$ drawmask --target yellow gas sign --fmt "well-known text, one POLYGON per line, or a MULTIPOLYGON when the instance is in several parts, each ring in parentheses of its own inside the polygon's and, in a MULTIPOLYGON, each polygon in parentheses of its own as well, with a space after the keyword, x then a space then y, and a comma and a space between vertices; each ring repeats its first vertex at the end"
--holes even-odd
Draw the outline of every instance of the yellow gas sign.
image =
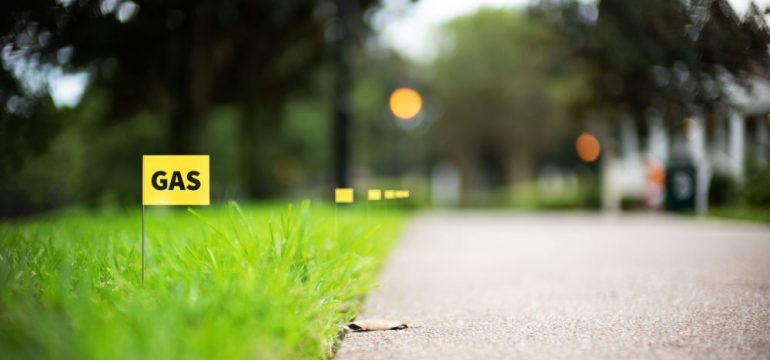
POLYGON ((210 205, 210 173, 209 168, 210 160, 208 155, 143 155, 143 205, 210 205))

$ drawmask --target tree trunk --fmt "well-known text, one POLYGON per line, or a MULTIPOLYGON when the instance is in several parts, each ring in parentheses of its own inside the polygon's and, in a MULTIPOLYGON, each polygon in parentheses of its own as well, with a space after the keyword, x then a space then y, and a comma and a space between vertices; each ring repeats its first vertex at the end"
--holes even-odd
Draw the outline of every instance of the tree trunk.
POLYGON ((242 186, 245 196, 252 198, 263 198, 275 194, 275 184, 270 164, 264 156, 268 142, 264 135, 275 134, 276 130, 274 124, 270 119, 274 119, 280 115, 279 109, 256 109, 252 106, 244 106, 244 111, 241 116, 238 149, 242 186))
POLYGON ((345 187, 349 186, 348 171, 350 159, 350 148, 351 104, 350 96, 351 86, 351 73, 349 59, 349 50, 354 28, 354 18, 355 10, 351 1, 338 1, 338 20, 334 28, 335 38, 333 44, 333 59, 335 75, 335 80, 333 104, 333 153, 334 179, 336 187, 345 187))
POLYGON ((533 153, 529 147, 522 144, 522 145, 516 147, 510 151, 504 166, 506 167, 506 181, 509 186, 515 185, 520 182, 532 180, 534 172, 534 165, 535 161, 533 153))
MULTIPOLYGON (((212 82, 211 67, 211 44, 209 19, 205 15, 192 17, 186 31, 180 31, 179 43, 174 45, 179 47, 181 55, 177 57, 180 61, 173 68, 172 82, 171 86, 176 103, 172 113, 169 133, 171 149, 175 154, 191 154, 197 151, 200 140, 199 138, 204 119, 210 111, 212 82)), ((201 9, 202 4, 192 8, 189 13, 206 14, 205 9, 201 9)))
POLYGON ((459 202, 461 206, 466 206, 470 204, 471 196, 471 192, 473 188, 473 170, 474 172, 472 155, 468 152, 464 151, 456 151, 454 155, 452 156, 454 165, 456 166, 459 174, 460 182, 460 197, 459 202))

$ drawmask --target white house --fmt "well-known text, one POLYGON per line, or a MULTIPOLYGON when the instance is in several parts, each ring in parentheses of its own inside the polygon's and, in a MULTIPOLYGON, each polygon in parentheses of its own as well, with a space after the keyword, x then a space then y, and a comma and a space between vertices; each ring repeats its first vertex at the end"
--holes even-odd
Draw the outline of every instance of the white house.
POLYGON ((747 88, 730 81, 726 89, 732 105, 728 116, 713 123, 711 131, 706 131, 706 123, 703 116, 697 113, 683 120, 686 137, 672 137, 667 132, 660 118, 648 117, 648 137, 646 143, 640 146, 637 133, 630 118, 622 122, 620 146, 617 154, 607 154, 603 161, 603 205, 606 210, 618 210, 622 197, 643 198, 654 203, 663 199, 650 199, 654 194, 647 176, 650 166, 656 162, 664 164, 670 161, 672 153, 686 153, 694 165, 696 172, 695 190, 696 212, 705 213, 708 208, 709 185, 715 172, 727 174, 740 184, 745 181, 745 164, 749 158, 760 167, 767 166, 770 143, 770 81, 760 77, 752 77, 747 88))

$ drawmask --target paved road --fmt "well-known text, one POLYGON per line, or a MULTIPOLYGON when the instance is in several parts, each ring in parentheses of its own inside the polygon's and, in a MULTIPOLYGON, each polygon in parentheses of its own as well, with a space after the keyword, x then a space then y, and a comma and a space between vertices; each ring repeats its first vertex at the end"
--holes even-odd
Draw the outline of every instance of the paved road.
POLYGON ((647 215, 615 217, 581 214, 540 215, 489 213, 432 213, 418 216, 409 226, 381 275, 381 286, 370 295, 362 318, 377 317, 403 321, 413 327, 407 330, 347 334, 337 355, 339 359, 530 358, 581 358, 592 359, 641 358, 770 358, 770 227, 764 226, 647 215))

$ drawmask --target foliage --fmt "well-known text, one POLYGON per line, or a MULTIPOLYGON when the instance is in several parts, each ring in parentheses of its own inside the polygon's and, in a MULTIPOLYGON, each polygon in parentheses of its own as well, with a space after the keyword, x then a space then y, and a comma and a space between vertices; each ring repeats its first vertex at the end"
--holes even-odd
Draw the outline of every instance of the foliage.
MULTIPOLYGON (((358 28, 351 41, 367 30, 357 21, 375 1, 313 1, 299 0, 275 2, 248 0, 170 0, 137 2, 129 0, 102 1, 98 0, 8 0, 0 4, 0 46, 2 53, 0 72, 0 134, 0 197, 5 199, 25 182, 15 175, 33 157, 50 150, 51 144, 67 125, 66 117, 54 109, 48 93, 46 78, 55 73, 87 73, 90 79, 87 96, 99 98, 104 109, 95 127, 105 131, 105 142, 139 116, 153 116, 162 137, 139 149, 137 153, 201 153, 212 121, 221 108, 231 109, 235 120, 233 136, 225 140, 235 147, 234 159, 238 192, 248 195, 275 195, 281 187, 272 179, 274 165, 267 153, 275 151, 277 140, 273 136, 280 132, 286 104, 290 99, 311 95, 326 99, 313 84, 317 74, 330 66, 329 49, 343 27, 358 28), (33 90, 25 83, 36 82, 40 84, 33 90)), ((3 201, 0 208, 41 206, 33 201, 3 201)), ((109 196, 109 187, 97 186, 98 197, 109 196)), ((109 165, 101 171, 124 173, 109 165)))
POLYGON ((709 209, 709 216, 719 218, 734 220, 739 220, 762 223, 770 223, 770 209, 767 207, 743 206, 725 206, 721 207, 717 207, 709 209))
POLYGON ((107 126, 102 123, 106 112, 103 97, 94 94, 86 97, 77 109, 61 111, 56 117, 62 124, 56 135, 52 137, 45 151, 38 153, 25 153, 19 166, 0 181, 0 192, 9 193, 0 202, 0 215, 23 215, 41 209, 48 209, 74 202, 96 205, 112 205, 138 202, 140 194, 141 154, 164 153, 164 132, 161 113, 143 112, 115 124, 107 126))
POLYGON ((521 12, 506 10, 482 10, 473 15, 455 20, 446 25, 447 40, 440 56, 436 62, 432 85, 444 106, 444 116, 435 123, 430 132, 437 150, 451 159, 459 166, 463 183, 467 186, 474 181, 470 176, 477 164, 497 170, 490 181, 493 187, 531 179, 537 162, 553 155, 552 150, 565 142, 572 143, 572 130, 568 119, 571 104, 580 101, 584 81, 580 62, 564 50, 565 44, 539 20, 521 12))
POLYGON ((745 195, 746 202, 750 205, 757 206, 770 207, 770 167, 766 167, 761 171, 748 179, 748 183, 746 184, 745 195))
MULTIPOLYGON (((429 83, 425 78, 427 71, 393 53, 381 56, 363 53, 360 60, 363 64, 360 68, 359 77, 353 88, 352 103, 357 115, 352 131, 355 163, 365 166, 371 173, 383 178, 397 178, 409 173, 421 171, 431 150, 431 145, 427 140, 433 120, 440 116, 436 109, 441 106, 433 101, 429 83), (413 120, 401 120, 394 116, 388 106, 390 93, 397 88, 403 86, 414 88, 422 93, 425 103, 421 112, 413 120)), ((388 186, 401 186, 395 183, 388 186)))
POLYGON ((720 206, 733 205, 740 201, 739 187, 732 176, 721 172, 716 172, 711 177, 708 195, 708 202, 709 206, 720 206))
POLYGON ((32 221, 0 223, 0 319, 0 358, 317 358, 329 355, 342 324, 357 313, 361 296, 371 287, 378 268, 404 217, 399 212, 372 211, 365 214, 356 208, 341 208, 338 212, 327 206, 302 206, 276 215, 277 206, 249 206, 243 210, 233 203, 228 206, 188 212, 147 208, 147 272, 144 284, 140 279, 139 211, 97 214, 77 212, 32 221))
POLYGON ((724 111, 730 102, 725 93, 726 84, 739 83, 753 73, 762 73, 770 64, 768 49, 770 33, 761 12, 753 3, 743 20, 738 16, 726 0, 704 0, 686 1, 652 0, 640 2, 617 0, 602 0, 595 4, 569 0, 547 0, 539 3, 534 12, 547 21, 556 31, 567 39, 566 44, 590 66, 590 101, 585 104, 585 111, 598 108, 630 113, 639 123, 648 115, 659 115, 677 129, 682 117, 696 113, 711 114, 724 111))

